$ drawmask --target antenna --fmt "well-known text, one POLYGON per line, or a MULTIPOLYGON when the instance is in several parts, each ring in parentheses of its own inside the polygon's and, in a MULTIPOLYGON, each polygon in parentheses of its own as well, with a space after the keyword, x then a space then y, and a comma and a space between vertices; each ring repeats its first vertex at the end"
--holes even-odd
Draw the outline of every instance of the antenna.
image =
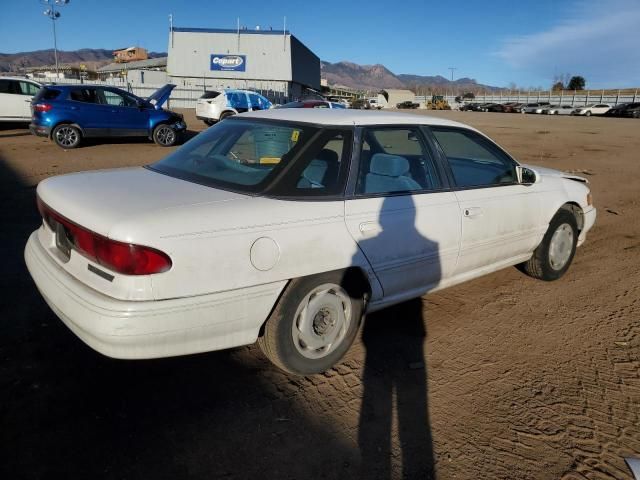
POLYGON ((286 16, 284 16, 283 31, 283 51, 286 51, 286 16))
POLYGON ((454 71, 457 70, 457 67, 448 67, 448 68, 451 72, 451 82, 455 81, 454 80, 454 71))
POLYGON ((237 51, 239 54, 240 50, 240 19, 241 18, 237 17, 237 51))

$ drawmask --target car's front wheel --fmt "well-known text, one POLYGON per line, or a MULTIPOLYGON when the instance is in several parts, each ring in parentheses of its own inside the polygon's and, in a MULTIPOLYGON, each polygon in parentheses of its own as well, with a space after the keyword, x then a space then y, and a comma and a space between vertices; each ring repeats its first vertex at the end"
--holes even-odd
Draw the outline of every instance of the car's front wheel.
POLYGON ((578 236, 578 231, 576 219, 572 212, 561 208, 556 214, 551 221, 542 241, 528 261, 520 265, 521 270, 535 278, 547 281, 556 280, 563 276, 570 266, 576 251, 578 236))
POLYGON ((66 124, 62 124, 55 127, 52 133, 52 138, 57 145, 65 149, 71 149, 76 148, 80 144, 82 137, 80 129, 72 125, 66 124))
POLYGON ((339 272, 328 273, 297 279, 291 281, 265 325, 263 335, 259 337, 258 342, 263 352, 275 365, 288 372, 301 375, 320 373, 330 368, 340 360, 352 344, 359 328, 363 312, 363 295, 353 288, 347 289, 343 275, 339 272))
POLYGON ((591 111, 587 111, 585 114, 585 116, 589 117, 592 114, 591 111))
POLYGON ((178 139, 178 135, 176 131, 169 125, 165 124, 160 124, 154 128, 153 133, 153 139, 155 143, 161 146, 165 147, 169 147, 173 146, 177 143, 178 139))
POLYGON ((225 120, 224 119, 234 115, 234 113, 229 111, 227 111, 220 114, 219 121, 225 120))

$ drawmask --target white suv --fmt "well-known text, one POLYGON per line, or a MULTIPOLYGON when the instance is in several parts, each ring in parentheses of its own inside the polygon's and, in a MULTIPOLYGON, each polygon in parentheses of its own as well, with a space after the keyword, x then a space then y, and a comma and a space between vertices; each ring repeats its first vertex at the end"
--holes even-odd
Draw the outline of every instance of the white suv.
POLYGON ((604 115, 612 107, 608 104, 590 104, 582 107, 576 108, 572 113, 572 115, 581 115, 585 116, 598 115, 604 115))
POLYGON ((30 106, 33 98, 42 86, 40 83, 23 78, 7 77, 0 77, 0 122, 26 122, 30 121, 32 116, 30 106))
POLYGON ((204 121, 207 125, 211 125, 229 116, 249 111, 262 110, 266 110, 272 108, 272 103, 265 97, 253 91, 239 90, 234 90, 228 89, 223 92, 211 91, 206 91, 198 100, 196 104, 196 115, 197 119, 204 121))

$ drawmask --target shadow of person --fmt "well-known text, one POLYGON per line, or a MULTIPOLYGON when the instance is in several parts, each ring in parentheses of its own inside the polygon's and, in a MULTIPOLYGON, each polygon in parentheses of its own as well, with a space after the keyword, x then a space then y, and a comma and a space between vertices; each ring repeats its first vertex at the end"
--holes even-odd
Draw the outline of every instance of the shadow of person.
MULTIPOLYGON (((366 351, 363 381, 363 397, 359 422, 358 442, 361 454, 361 478, 374 479, 403 478, 435 479, 433 447, 428 413, 427 372, 424 345, 426 338, 422 299, 416 298, 367 316, 363 329, 362 338, 366 351), (397 419, 397 433, 393 428, 394 412, 397 419)), ((423 236, 417 229, 415 205, 411 196, 401 197, 387 197, 382 204, 376 235, 357 242, 370 262, 383 288, 385 296, 403 291, 413 286, 422 285, 425 291, 441 279, 441 269, 437 243, 423 236)))

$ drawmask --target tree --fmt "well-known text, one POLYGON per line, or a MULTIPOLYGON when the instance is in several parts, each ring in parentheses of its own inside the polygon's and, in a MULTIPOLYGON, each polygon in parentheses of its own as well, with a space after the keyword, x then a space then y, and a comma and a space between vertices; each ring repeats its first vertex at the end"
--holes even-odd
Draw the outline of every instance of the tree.
POLYGON ((584 90, 586 82, 584 78, 581 76, 573 76, 570 80, 568 85, 568 89, 571 90, 584 90))
POLYGON ((554 91, 560 91, 565 89, 563 82, 559 81, 557 81, 557 82, 553 84, 552 89, 554 91))

